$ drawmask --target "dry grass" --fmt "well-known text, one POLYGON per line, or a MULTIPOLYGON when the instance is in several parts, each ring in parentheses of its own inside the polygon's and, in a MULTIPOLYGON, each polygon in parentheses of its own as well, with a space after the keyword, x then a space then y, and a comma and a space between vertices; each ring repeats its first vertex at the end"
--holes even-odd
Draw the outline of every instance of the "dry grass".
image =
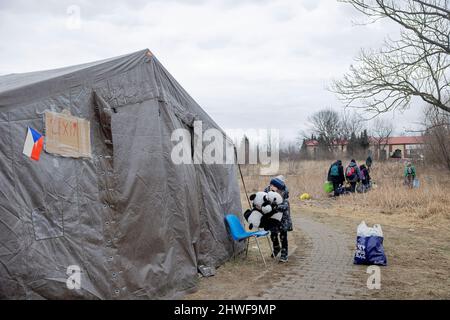
MULTIPOLYGON (((389 266, 383 269, 382 291, 376 292, 367 292, 365 298, 386 299, 440 299, 449 297, 449 285, 448 264, 450 260, 450 230, 449 226, 450 198, 444 187, 450 183, 450 174, 431 168, 417 168, 422 187, 417 190, 410 190, 403 187, 402 182, 403 165, 395 163, 376 164, 373 170, 373 179, 379 187, 369 193, 346 196, 335 200, 323 192, 322 187, 330 164, 329 161, 282 163, 280 173, 285 175, 290 190, 292 213, 302 215, 326 224, 353 237, 356 233, 356 228, 360 221, 364 220, 370 225, 377 223, 382 224, 385 237, 385 249, 387 253, 389 266), (315 198, 311 201, 300 201, 299 196, 307 191, 315 198)), ((285 266, 279 264, 268 258, 268 267, 264 268, 255 245, 251 245, 247 260, 242 257, 228 262, 218 269, 215 277, 200 279, 197 292, 187 296, 186 299, 240 299, 259 295, 272 283, 279 281, 284 275, 285 266)), ((306 255, 311 249, 310 241, 298 226, 294 226, 294 232, 289 233, 290 255, 290 262, 295 264, 295 260, 306 255)), ((249 193, 260 191, 269 183, 270 177, 259 175, 258 167, 243 167, 245 182, 249 193)), ((364 267, 354 274, 363 284, 368 278, 364 267)), ((262 239, 261 244, 266 258, 270 255, 268 243, 262 239)), ((245 209, 247 201, 241 184, 241 200, 245 209)))
MULTIPOLYGON (((448 266, 450 262, 450 232, 441 229, 432 229, 419 227, 414 229, 398 227, 403 221, 393 221, 391 216, 386 216, 391 220, 389 224, 383 224, 383 230, 385 239, 384 246, 389 266, 382 268, 382 290, 363 290, 364 296, 353 298, 376 299, 450 299, 450 279, 448 266)), ((362 217, 350 217, 343 212, 331 214, 334 210, 328 210, 328 212, 318 212, 317 208, 304 206, 300 207, 294 206, 294 210, 315 220, 333 227, 341 232, 350 236, 356 236, 356 228, 362 217)), ((366 266, 355 266, 355 270, 352 274, 363 283, 367 282, 366 266)), ((369 224, 379 223, 381 215, 373 214, 365 217, 369 224)))
MULTIPOLYGON (((291 198, 296 198, 306 192, 312 195, 313 199, 333 208, 338 212, 356 213, 360 212, 371 213, 393 216, 397 219, 407 221, 409 225, 418 222, 427 224, 431 226, 436 225, 441 222, 450 220, 450 195, 447 189, 450 184, 450 172, 433 168, 417 167, 418 176, 421 182, 420 188, 412 190, 407 188, 403 185, 403 163, 394 162, 376 163, 372 169, 372 179, 376 184, 376 188, 367 194, 356 194, 341 197, 335 201, 330 201, 329 195, 324 193, 322 187, 327 175, 330 161, 303 161, 292 163, 282 163, 280 167, 280 173, 286 176, 288 185, 291 193, 291 198)), ((256 168, 243 168, 245 182, 249 193, 259 191, 268 184, 270 177, 259 176, 256 168)))

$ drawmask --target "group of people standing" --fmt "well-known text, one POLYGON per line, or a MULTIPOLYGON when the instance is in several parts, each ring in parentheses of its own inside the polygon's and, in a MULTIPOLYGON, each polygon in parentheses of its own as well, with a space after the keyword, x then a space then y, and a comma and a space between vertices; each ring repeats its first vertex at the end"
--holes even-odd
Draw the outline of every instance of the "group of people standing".
MULTIPOLYGON (((344 168, 341 160, 338 160, 331 165, 328 174, 328 181, 333 182, 334 196, 338 196, 348 192, 355 193, 357 185, 360 181, 364 192, 370 189, 371 185, 371 179, 370 172, 373 162, 370 155, 364 164, 359 166, 353 158, 345 169, 344 168), (346 181, 351 185, 347 189, 344 185, 346 181)), ((265 187, 265 192, 273 191, 279 193, 283 199, 283 203, 277 206, 277 210, 281 211, 283 214, 280 224, 275 226, 270 229, 270 237, 272 241, 273 249, 272 258, 276 258, 280 254, 280 262, 288 262, 288 232, 293 230, 293 226, 290 212, 289 197, 289 190, 283 176, 279 176, 271 179, 269 186, 265 187)), ((408 162, 404 170, 405 183, 412 188, 416 175, 416 170, 412 163, 408 162)))
MULTIPOLYGON (((370 170, 373 162, 371 156, 366 159, 366 163, 359 166, 353 158, 345 169, 344 168, 341 160, 338 160, 331 165, 328 174, 328 181, 333 183, 334 196, 338 196, 349 192, 354 194, 357 190, 357 184, 361 181, 361 192, 365 192, 369 190, 372 184, 371 181, 370 170), (345 187, 345 182, 348 182, 349 187, 345 187)), ((410 188, 418 188, 418 183, 415 165, 413 165, 409 160, 406 164, 404 171, 404 184, 410 188)))
POLYGON ((360 181, 363 191, 369 190, 371 185, 370 169, 372 165, 372 158, 369 156, 367 159, 365 164, 358 166, 356 160, 352 159, 346 168, 344 169, 342 161, 338 160, 331 165, 328 174, 328 181, 332 182, 333 186, 334 194, 336 197, 348 192, 355 193, 356 191, 357 185, 360 181), (350 186, 347 188, 344 186, 346 181, 350 186))
MULTIPOLYGON (((293 230, 293 225, 290 212, 289 197, 289 190, 286 184, 284 176, 279 176, 271 179, 270 183, 264 190, 264 192, 274 191, 280 194, 284 202, 277 205, 277 210, 283 213, 280 223, 270 228, 270 236, 273 248, 272 258, 276 258, 280 254, 280 262, 288 262, 288 232, 293 230)), ((334 196, 339 196, 345 193, 355 193, 357 190, 357 185, 360 181, 364 192, 371 188, 371 179, 370 172, 373 162, 370 155, 364 164, 359 166, 353 158, 345 169, 341 160, 338 160, 331 165, 328 174, 328 181, 333 183, 334 196), (344 186, 347 181, 350 187, 344 186)), ((405 168, 404 174, 405 178, 405 183, 412 188, 416 175, 416 169, 409 161, 405 168)))

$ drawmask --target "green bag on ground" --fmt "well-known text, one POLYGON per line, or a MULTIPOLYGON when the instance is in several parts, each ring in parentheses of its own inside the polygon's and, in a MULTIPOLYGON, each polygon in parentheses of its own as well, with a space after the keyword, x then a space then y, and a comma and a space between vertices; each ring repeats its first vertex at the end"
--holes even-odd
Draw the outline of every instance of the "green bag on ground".
POLYGON ((324 184, 323 188, 326 193, 330 193, 334 191, 333 184, 332 182, 328 181, 324 184))

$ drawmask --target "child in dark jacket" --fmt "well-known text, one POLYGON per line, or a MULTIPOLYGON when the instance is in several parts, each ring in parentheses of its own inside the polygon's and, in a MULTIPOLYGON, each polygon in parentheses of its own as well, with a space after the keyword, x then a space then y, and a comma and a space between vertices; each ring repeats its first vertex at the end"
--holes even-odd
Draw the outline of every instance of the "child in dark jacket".
POLYGON ((270 236, 272 241, 273 247, 273 252, 272 257, 276 258, 281 251, 280 262, 288 262, 288 239, 287 232, 293 231, 293 227, 291 218, 290 213, 290 207, 288 199, 289 197, 289 192, 283 177, 280 176, 275 178, 270 181, 270 185, 266 187, 265 192, 273 191, 279 193, 283 198, 283 203, 277 206, 277 211, 283 212, 283 216, 281 221, 278 225, 273 227, 269 230, 271 234, 270 236))
POLYGON ((350 183, 351 187, 350 191, 353 193, 357 192, 356 191, 356 186, 358 182, 362 180, 361 172, 359 167, 354 159, 352 159, 349 164, 345 171, 346 180, 350 183))
POLYGON ((343 185, 345 181, 344 170, 341 160, 338 160, 332 164, 328 172, 328 178, 327 176, 328 181, 332 182, 333 184, 334 196, 336 197, 340 195, 341 194, 340 189, 342 185, 343 185))
POLYGON ((364 164, 360 166, 361 176, 362 180, 361 178, 362 184, 366 187, 368 187, 370 185, 370 181, 371 179, 369 171, 367 167, 364 164))

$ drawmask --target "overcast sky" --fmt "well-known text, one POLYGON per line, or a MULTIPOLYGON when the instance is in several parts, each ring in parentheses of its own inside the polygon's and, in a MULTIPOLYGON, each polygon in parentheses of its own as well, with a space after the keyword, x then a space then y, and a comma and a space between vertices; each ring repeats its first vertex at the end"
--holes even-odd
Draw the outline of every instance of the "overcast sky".
MULTIPOLYGON (((331 107, 339 111, 343 107, 335 95, 326 89, 334 78, 339 78, 346 72, 361 48, 378 48, 387 35, 396 36, 398 27, 385 21, 364 26, 354 24, 365 20, 351 6, 332 0, 141 0, 116 1, 112 0, 80 1, 50 0, 44 1, 0 0, 0 75, 48 69, 94 61, 149 48, 180 83, 207 112, 224 128, 268 128, 281 129, 281 134, 293 139, 297 132, 304 129, 309 115, 322 108, 331 107), (73 24, 68 9, 73 5, 80 9, 81 25, 73 24)), ((420 118, 420 108, 416 106, 405 113, 392 115, 399 134, 420 118)))

